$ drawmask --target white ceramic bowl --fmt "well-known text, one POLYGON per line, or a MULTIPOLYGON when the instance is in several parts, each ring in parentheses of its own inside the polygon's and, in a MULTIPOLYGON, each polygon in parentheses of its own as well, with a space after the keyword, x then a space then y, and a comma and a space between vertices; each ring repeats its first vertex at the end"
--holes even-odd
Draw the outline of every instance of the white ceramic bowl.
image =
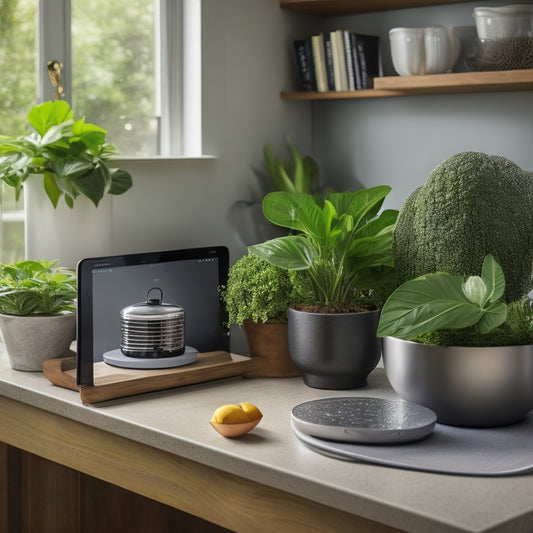
POLYGON ((473 14, 479 39, 488 40, 503 39, 517 37, 533 37, 533 5, 508 5, 499 7, 478 7, 474 8, 473 14))
POLYGON ((422 28, 410 28, 402 27, 394 28, 389 31, 389 37, 391 48, 391 54, 393 65, 397 73, 402 76, 445 73, 451 69, 458 57, 460 45, 457 36, 448 28, 441 26, 422 28))

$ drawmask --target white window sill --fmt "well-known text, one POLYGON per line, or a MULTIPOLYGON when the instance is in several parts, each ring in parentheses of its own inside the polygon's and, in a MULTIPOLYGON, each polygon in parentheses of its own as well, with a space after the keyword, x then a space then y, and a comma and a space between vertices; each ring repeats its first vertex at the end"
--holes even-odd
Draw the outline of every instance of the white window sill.
POLYGON ((141 161, 161 161, 184 160, 211 160, 218 159, 218 156, 209 154, 204 154, 196 156, 189 156, 185 155, 183 156, 156 156, 158 155, 150 156, 116 156, 111 159, 114 161, 120 162, 141 161))

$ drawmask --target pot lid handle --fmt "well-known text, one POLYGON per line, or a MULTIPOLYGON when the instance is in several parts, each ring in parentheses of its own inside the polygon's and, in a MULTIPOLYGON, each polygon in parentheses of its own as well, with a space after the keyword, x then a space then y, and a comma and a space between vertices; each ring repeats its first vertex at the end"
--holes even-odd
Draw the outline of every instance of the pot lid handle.
POLYGON ((146 303, 150 305, 160 305, 163 299, 163 293, 161 288, 157 287, 151 287, 147 292, 146 298, 147 297, 146 303), (150 293, 155 290, 159 291, 160 295, 159 298, 156 298, 150 297, 150 293))

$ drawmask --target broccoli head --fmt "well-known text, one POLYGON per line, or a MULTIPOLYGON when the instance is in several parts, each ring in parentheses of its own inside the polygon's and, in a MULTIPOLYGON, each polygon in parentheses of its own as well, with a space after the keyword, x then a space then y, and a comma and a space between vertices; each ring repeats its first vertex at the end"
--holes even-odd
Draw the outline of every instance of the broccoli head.
POLYGON ((433 170, 423 186, 412 193, 401 209, 395 230, 393 244, 393 253, 398 279, 401 283, 427 273, 442 271, 461 276, 477 275, 481 270, 484 257, 491 253, 503 269, 506 280, 505 300, 510 301, 517 300, 530 290, 533 256, 533 174, 525 171, 504 157, 492 156, 477 152, 463 152, 448 158, 433 170))

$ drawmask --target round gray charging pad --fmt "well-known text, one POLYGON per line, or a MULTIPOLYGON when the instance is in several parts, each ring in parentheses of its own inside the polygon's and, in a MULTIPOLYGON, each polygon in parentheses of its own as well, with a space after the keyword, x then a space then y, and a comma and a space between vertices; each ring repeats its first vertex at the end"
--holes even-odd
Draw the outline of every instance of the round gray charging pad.
POLYGON ((103 354, 103 359, 107 364, 118 367, 134 369, 156 369, 173 368, 190 364, 196 362, 198 358, 198 350, 186 345, 184 354, 175 357, 157 358, 136 358, 127 356, 122 353, 120 349, 116 349, 103 354))
POLYGON ((389 444, 409 442, 424 438, 433 431, 436 421, 436 414, 428 408, 414 403, 401 400, 393 400, 365 397, 333 397, 306 402, 298 405, 292 409, 291 420, 293 427, 304 434, 328 440, 335 441, 358 443, 389 444))

